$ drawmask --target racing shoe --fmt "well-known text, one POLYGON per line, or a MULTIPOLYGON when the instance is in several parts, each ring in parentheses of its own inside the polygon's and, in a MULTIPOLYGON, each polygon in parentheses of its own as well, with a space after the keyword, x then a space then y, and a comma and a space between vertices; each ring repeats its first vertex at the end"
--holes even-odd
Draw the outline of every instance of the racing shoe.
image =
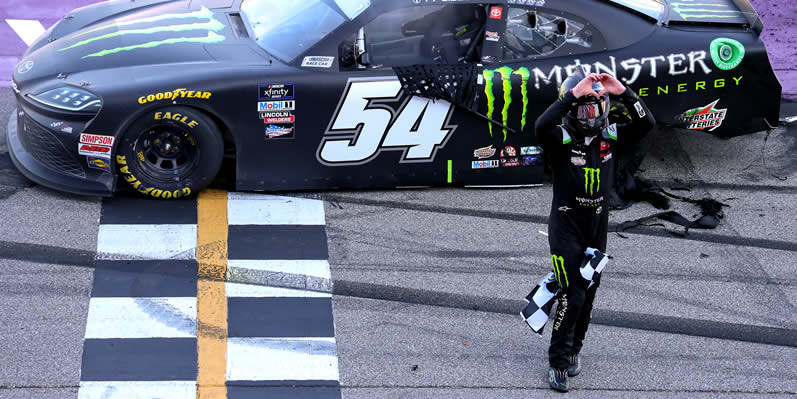
POLYGON ((568 392, 568 378, 566 369, 557 369, 553 367, 549 367, 549 384, 552 389, 561 392, 568 392))
POLYGON ((580 358, 579 354, 574 354, 569 357, 569 366, 567 370, 567 376, 572 377, 579 375, 581 371, 580 358))

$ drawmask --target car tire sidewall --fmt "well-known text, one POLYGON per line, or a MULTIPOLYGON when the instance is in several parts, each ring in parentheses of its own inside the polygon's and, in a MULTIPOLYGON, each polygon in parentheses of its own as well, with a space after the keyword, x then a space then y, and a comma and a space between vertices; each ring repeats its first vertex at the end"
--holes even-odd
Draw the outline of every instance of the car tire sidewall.
POLYGON ((141 194, 152 198, 163 199, 175 199, 193 196, 209 185, 217 174, 222 164, 224 143, 216 125, 213 120, 198 110, 187 107, 174 106, 151 110, 145 113, 128 128, 122 138, 116 152, 115 158, 116 168, 119 178, 141 194), (149 127, 156 124, 173 124, 189 131, 199 150, 199 156, 198 163, 192 173, 179 181, 173 182, 163 182, 154 180, 141 170, 134 147, 137 139, 143 135, 149 127))

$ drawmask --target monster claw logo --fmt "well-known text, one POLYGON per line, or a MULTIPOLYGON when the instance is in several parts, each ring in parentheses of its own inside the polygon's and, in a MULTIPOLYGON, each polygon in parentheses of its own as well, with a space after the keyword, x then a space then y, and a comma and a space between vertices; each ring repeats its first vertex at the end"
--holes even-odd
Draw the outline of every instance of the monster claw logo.
POLYGON ((225 25, 216 19, 211 11, 204 6, 198 11, 187 13, 175 13, 143 18, 114 22, 72 35, 70 39, 109 29, 115 29, 115 31, 85 39, 56 51, 64 51, 84 46, 96 42, 116 37, 129 36, 139 37, 172 31, 177 37, 166 38, 161 40, 146 41, 142 43, 96 51, 83 56, 80 58, 99 57, 111 54, 145 48, 152 48, 164 45, 183 43, 216 43, 226 40, 225 36, 216 33, 225 28, 225 25), (123 28, 133 25, 138 25, 156 22, 171 19, 185 19, 208 20, 204 22, 197 22, 187 21, 183 23, 164 26, 137 27, 123 28), (207 31, 205 36, 184 36, 191 31, 207 31))
POLYGON ((691 1, 675 2, 671 3, 672 9, 685 20, 696 20, 714 18, 737 18, 741 16, 741 12, 737 10, 728 10, 728 4, 707 2, 702 2, 696 3, 691 1))
MULTIPOLYGON (((528 82, 531 76, 531 72, 525 67, 515 70, 506 66, 493 70, 485 69, 482 73, 485 80, 485 93, 488 103, 487 117, 492 119, 494 114, 496 97, 494 91, 495 86, 492 79, 497 75, 502 79, 503 105, 501 113, 502 117, 502 123, 507 126, 509 122, 509 113, 512 102, 512 83, 511 79, 512 75, 518 75, 521 79, 521 93, 523 100, 523 106, 521 120, 521 132, 525 129, 527 117, 527 111, 529 102, 528 95, 528 82)), ((493 133, 493 124, 489 123, 489 130, 491 137, 493 133)), ((507 130, 503 128, 504 142, 507 138, 507 130)))
POLYGON ((585 191, 589 196, 594 195, 594 193, 600 191, 600 168, 584 168, 585 176, 585 191))
POLYGON ((554 271, 557 281, 561 287, 565 287, 569 286, 569 282, 567 276, 566 270, 564 264, 564 260, 562 256, 552 255, 551 257, 554 271))
POLYGON ((687 124, 687 129, 696 130, 703 130, 712 131, 719 127, 723 122, 727 112, 727 109, 717 109, 715 107, 719 100, 719 98, 707 106, 690 109, 677 118, 687 124))

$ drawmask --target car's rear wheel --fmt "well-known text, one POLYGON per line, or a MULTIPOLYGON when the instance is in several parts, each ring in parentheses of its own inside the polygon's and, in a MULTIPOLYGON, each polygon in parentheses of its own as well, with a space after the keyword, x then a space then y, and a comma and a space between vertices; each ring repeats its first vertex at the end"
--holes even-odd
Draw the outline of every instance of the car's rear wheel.
POLYGON ((223 158, 224 143, 216 125, 210 118, 198 111, 191 108, 178 106, 159 109, 148 112, 130 126, 120 141, 115 158, 119 176, 135 190, 145 196, 162 199, 174 199, 194 195, 209 185, 219 171, 223 158))

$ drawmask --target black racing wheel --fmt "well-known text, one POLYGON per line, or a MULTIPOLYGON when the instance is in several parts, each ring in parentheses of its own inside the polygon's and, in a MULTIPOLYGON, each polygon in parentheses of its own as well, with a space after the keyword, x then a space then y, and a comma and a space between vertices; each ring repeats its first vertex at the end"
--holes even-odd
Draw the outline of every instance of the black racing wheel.
POLYGON ((165 199, 182 198, 196 194, 210 184, 220 169, 223 159, 224 143, 217 126, 209 117, 192 108, 176 106, 154 110, 145 114, 131 125, 123 136, 116 153, 116 165, 119 176, 141 194, 154 198, 165 199))

